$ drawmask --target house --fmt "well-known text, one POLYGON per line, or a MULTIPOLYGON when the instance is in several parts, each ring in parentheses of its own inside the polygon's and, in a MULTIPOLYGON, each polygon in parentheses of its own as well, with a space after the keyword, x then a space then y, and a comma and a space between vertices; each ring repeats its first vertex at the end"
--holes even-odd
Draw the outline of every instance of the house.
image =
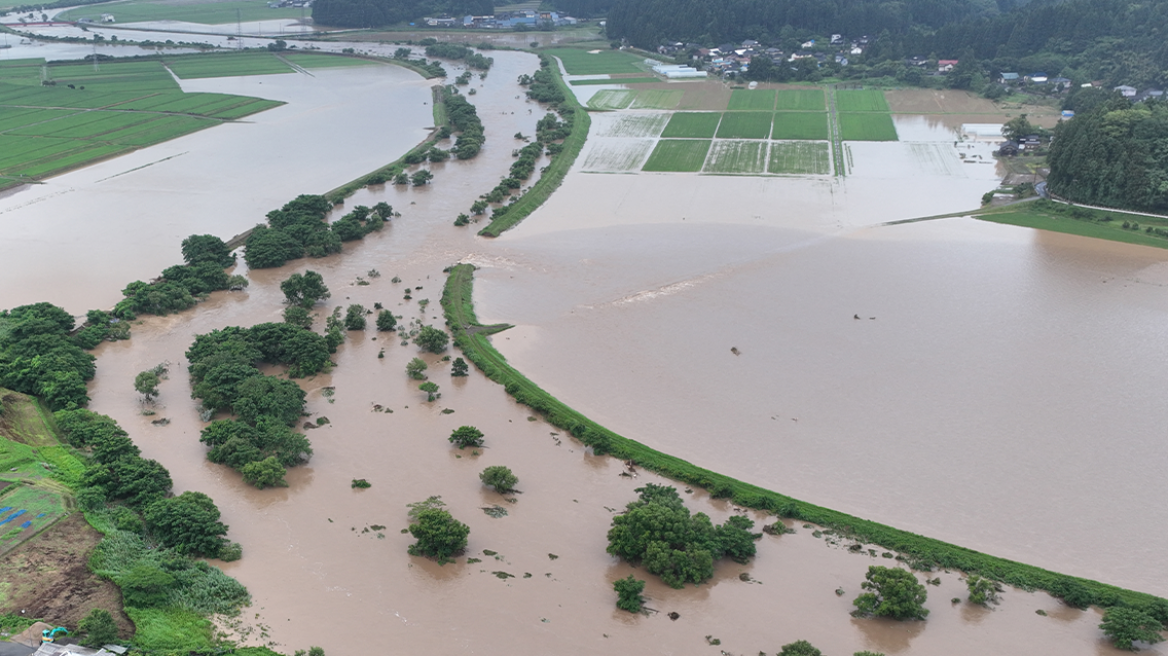
POLYGON ((959 62, 959 60, 938 60, 938 72, 946 73, 951 71, 959 62))
POLYGON ((842 66, 847 66, 849 63, 848 59, 844 56, 840 54, 835 54, 835 62, 842 66))
POLYGON ((1041 143, 1041 138, 1037 135, 1028 135, 1019 139, 1019 148, 1023 149, 1026 148, 1037 148, 1041 143))
POLYGON ((1135 97, 1135 102, 1140 102, 1151 99, 1164 99, 1164 91, 1157 89, 1149 89, 1139 93, 1135 97))
POLYGON ((1029 82, 1033 84, 1046 84, 1049 78, 1047 74, 1043 72, 1037 72, 1029 74, 1025 79, 1029 82))
POLYGON ((1016 156, 1019 151, 1019 146, 1017 143, 1010 141, 1006 141, 1001 144, 998 153, 999 156, 1016 156))
POLYGON ((744 48, 752 48, 760 45, 758 41, 747 39, 742 42, 741 45, 744 48))
POLYGON ((115 23, 115 17, 111 14, 106 13, 101 15, 101 23, 115 23))
POLYGON ((803 43, 801 46, 804 49, 814 48, 815 44, 816 43, 814 39, 808 41, 803 43))
POLYGON ((1137 93, 1137 89, 1133 87, 1125 85, 1121 85, 1114 88, 1113 91, 1119 92, 1123 97, 1127 98, 1131 98, 1135 97, 1137 93))
POLYGON ((906 66, 922 66, 927 65, 928 61, 925 57, 915 56, 905 60, 904 62, 906 66))
POLYGON ((1063 77, 1057 77, 1049 79, 1049 84, 1062 89, 1065 89, 1069 87, 1071 83, 1070 79, 1063 77))
POLYGON ((859 46, 854 46, 848 53, 854 56, 861 55, 863 52, 863 48, 859 46))
POLYGON ((830 45, 838 45, 842 43, 843 39, 842 35, 838 34, 832 34, 830 37, 830 45))
POLYGON ((1017 83, 1020 79, 1020 75, 1015 72, 1004 72, 1001 74, 1000 81, 1004 84, 1017 83))
POLYGON ((1065 119, 1069 119, 1074 117, 1075 113, 1073 110, 1062 110, 1061 114, 1061 118, 1065 119))

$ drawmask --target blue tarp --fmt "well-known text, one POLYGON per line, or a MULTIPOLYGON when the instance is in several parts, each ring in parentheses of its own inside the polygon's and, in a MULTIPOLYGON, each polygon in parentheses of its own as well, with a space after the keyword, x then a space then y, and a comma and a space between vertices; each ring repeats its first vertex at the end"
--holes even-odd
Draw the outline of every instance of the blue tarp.
POLYGON ((0 522, 0 526, 1 525, 8 523, 27 512, 26 510, 19 510, 0 522))
POLYGON ((28 520, 21 524, 21 528, 27 528, 32 524, 32 520, 28 520))

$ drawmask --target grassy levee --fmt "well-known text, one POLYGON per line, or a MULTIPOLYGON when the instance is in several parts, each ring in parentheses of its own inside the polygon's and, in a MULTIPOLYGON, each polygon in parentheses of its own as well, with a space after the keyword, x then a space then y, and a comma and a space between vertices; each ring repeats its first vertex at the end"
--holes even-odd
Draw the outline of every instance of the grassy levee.
MULTIPOLYGON (((447 118, 445 107, 443 101, 443 87, 437 85, 433 90, 433 114, 435 121, 435 130, 421 142, 398 159, 378 169, 327 192, 323 195, 333 203, 338 203, 359 189, 372 184, 381 184, 388 181, 406 168, 405 158, 414 153, 423 153, 429 151, 432 145, 437 141, 438 129, 446 124, 447 118)), ((243 244, 251 231, 247 231, 228 242, 228 247, 233 248, 243 244)))
POLYGON ((563 149, 549 164, 537 183, 509 208, 506 214, 494 219, 477 234, 481 236, 496 237, 519 223, 544 203, 561 184, 568 171, 579 156, 587 137, 591 122, 589 115, 577 100, 574 94, 563 81, 557 65, 548 67, 565 97, 564 104, 574 109, 574 119, 571 133, 563 142, 563 149))
POLYGON ((861 543, 877 545, 900 554, 899 558, 915 569, 944 568, 979 574, 1027 590, 1042 589, 1061 597, 1073 594, 1101 606, 1123 605, 1148 609, 1158 617, 1168 615, 1168 602, 1152 595, 1089 580, 1066 576, 1051 571, 978 552, 818 506, 725 476, 656 450, 604 428, 547 393, 508 364, 487 338, 492 333, 507 329, 507 325, 482 326, 474 313, 472 294, 474 265, 460 264, 450 268, 442 298, 444 314, 455 343, 488 378, 504 386, 509 395, 542 415, 551 424, 570 433, 583 443, 687 485, 705 488, 715 498, 730 498, 736 504, 831 528, 861 543))
POLYGON ((1158 217, 1126 213, 1121 210, 1099 210, 1060 204, 1042 199, 1033 202, 1009 205, 1005 207, 971 213, 975 218, 987 221, 1049 231, 1160 248, 1168 248, 1168 220, 1158 217))

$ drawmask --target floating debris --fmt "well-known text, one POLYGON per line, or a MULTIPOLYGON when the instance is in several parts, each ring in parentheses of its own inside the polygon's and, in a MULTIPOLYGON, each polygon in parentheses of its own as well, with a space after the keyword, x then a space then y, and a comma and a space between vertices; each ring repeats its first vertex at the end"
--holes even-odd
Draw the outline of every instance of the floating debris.
POLYGON ((508 578, 514 578, 514 575, 503 571, 495 571, 491 573, 498 578, 504 580, 508 578))
POLYGON ((492 505, 492 506, 480 508, 485 514, 493 518, 501 518, 508 515, 508 511, 502 507, 497 505, 492 505))

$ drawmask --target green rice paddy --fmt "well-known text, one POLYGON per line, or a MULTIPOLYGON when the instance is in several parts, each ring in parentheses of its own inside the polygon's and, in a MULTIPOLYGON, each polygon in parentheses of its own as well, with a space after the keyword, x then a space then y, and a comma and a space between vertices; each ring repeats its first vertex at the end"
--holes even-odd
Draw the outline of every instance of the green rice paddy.
POLYGON ((587 105, 592 108, 606 110, 616 110, 628 108, 634 99, 635 91, 631 90, 611 90, 607 89, 599 91, 588 100, 587 105))
POLYGON ((644 58, 623 51, 607 49, 601 49, 594 52, 578 48, 555 48, 542 51, 546 54, 560 59, 567 73, 573 75, 615 74, 630 73, 644 73, 646 68, 643 63, 644 58))
POLYGON ((776 109, 792 111, 826 111, 824 92, 820 89, 795 89, 793 90, 778 90, 777 95, 776 109))
POLYGON ((315 53, 283 53, 282 57, 294 64, 307 69, 318 69, 359 66, 378 65, 376 61, 347 56, 315 53))
POLYGON ((604 85, 607 84, 629 84, 652 83, 658 83, 662 81, 654 77, 629 77, 627 78, 611 78, 595 79, 573 80, 568 83, 574 86, 604 85))
POLYGON ((704 165, 703 171, 709 173, 736 174, 758 174, 766 172, 767 162, 767 142, 761 141, 714 141, 704 165))
POLYGON ((890 108, 881 90, 867 89, 863 90, 836 90, 836 103, 838 112, 889 112, 890 108))
POLYGON ((714 136, 721 119, 721 113, 711 112, 678 112, 672 114, 661 135, 667 138, 710 138, 714 136))
POLYGON ((825 140, 829 138, 826 112, 775 112, 771 138, 781 140, 825 140))
POLYGON ((762 90, 736 89, 732 91, 728 106, 728 110, 754 110, 773 111, 775 107, 775 90, 762 90))
POLYGON ((679 90, 641 89, 643 90, 637 90, 630 107, 632 109, 672 109, 676 107, 682 99, 683 92, 679 90))
POLYGON ((896 141, 898 138, 896 130, 890 115, 886 113, 839 113, 839 119, 842 141, 896 141))
POLYGON ((701 170, 711 146, 711 142, 707 140, 677 140, 661 139, 642 168, 643 171, 673 172, 696 172, 701 170))
POLYGON ((716 136, 721 139, 766 139, 770 135, 772 122, 772 114, 759 112, 725 112, 717 131, 716 136))
MULTIPOLYGON (((41 85, 43 60, 17 60, 0 65, 0 189, 61 172, 97 160, 167 140, 283 104, 262 99, 214 93, 183 93, 163 64, 156 60, 111 61, 97 65, 74 63, 48 65, 44 71, 51 85, 41 85)), ((202 55, 175 57, 175 61, 203 72, 216 71, 229 76, 243 70, 270 69, 272 61, 284 70, 292 69, 268 53, 245 53, 243 57, 234 52, 224 60, 212 54, 205 62, 196 59, 202 55)))
POLYGON ((224 53, 185 55, 168 57, 164 60, 172 72, 181 79, 277 74, 295 72, 292 68, 272 53, 264 52, 241 52, 237 53, 224 53))
POLYGON ((829 144, 824 142, 797 141, 785 142, 771 142, 769 158, 767 165, 767 172, 775 174, 816 174, 825 175, 831 173, 829 149, 829 144))
POLYGON ((211 2, 169 2, 165 0, 132 0, 111 5, 77 7, 57 16, 62 20, 78 20, 82 18, 99 19, 103 13, 111 13, 119 24, 148 21, 171 20, 212 25, 234 23, 239 19, 245 22, 295 18, 300 18, 303 11, 299 8, 268 8, 266 0, 231 0, 211 2))

